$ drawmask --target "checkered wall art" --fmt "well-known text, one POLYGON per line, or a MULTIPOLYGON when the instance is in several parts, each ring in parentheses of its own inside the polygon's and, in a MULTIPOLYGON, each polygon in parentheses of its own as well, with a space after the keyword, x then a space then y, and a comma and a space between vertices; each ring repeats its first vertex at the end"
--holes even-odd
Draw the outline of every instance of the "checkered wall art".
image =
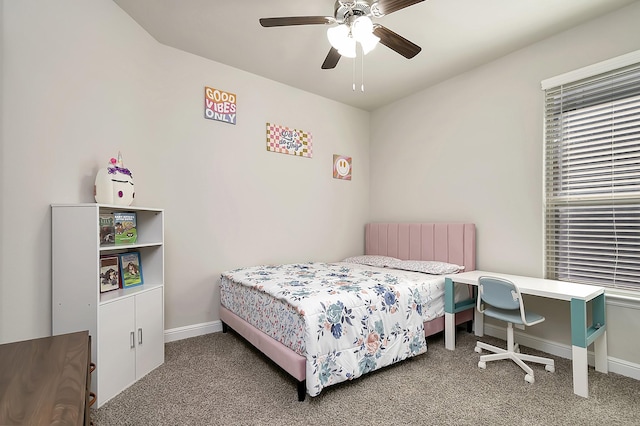
POLYGON ((266 136, 267 150, 280 153, 311 158, 313 153, 312 146, 312 137, 311 133, 297 129, 292 129, 288 127, 270 123, 266 123, 266 136))

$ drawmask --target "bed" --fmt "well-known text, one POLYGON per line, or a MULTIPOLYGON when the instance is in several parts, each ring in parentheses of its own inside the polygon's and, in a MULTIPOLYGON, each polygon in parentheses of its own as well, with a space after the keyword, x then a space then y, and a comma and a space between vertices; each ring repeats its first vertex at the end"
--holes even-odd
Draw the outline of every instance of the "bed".
MULTIPOLYGON (((221 277, 221 299, 220 314, 224 333, 230 327, 297 380, 298 401, 303 401, 307 395, 317 396, 325 387, 358 377, 369 372, 427 352, 426 337, 444 330, 444 273, 452 273, 458 270, 475 270, 475 225, 466 223, 370 223, 365 226, 365 254, 332 263, 314 262, 285 265, 259 265, 224 272, 221 277), (426 264, 428 274, 423 273, 426 264)), ((473 309, 456 314, 456 325, 473 321, 473 309)), ((473 296, 467 287, 458 285, 457 302, 473 296)))

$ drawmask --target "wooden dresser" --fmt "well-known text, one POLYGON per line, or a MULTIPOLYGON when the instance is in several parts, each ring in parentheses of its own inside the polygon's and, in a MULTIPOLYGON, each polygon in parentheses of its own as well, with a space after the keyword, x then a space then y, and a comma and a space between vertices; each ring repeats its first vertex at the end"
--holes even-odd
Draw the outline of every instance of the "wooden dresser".
POLYGON ((95 396, 90 394, 90 375, 94 368, 91 362, 91 341, 88 331, 78 332, 0 345, 0 425, 42 425, 46 424, 69 425, 90 425, 89 407, 95 400, 95 396))

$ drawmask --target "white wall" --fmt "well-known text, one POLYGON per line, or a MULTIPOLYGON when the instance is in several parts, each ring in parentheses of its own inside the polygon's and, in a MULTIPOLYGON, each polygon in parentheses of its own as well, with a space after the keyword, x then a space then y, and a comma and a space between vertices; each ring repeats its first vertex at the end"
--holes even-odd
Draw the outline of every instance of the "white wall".
MULTIPOLYGON (((0 99, 3 99, 4 83, 4 52, 5 48, 4 39, 4 30, 0 30, 0 99)), ((0 165, 4 164, 3 160, 4 156, 4 134, 5 130, 4 123, 4 102, 0 102, 0 165)), ((4 175, 0 172, 0 228, 4 222, 4 175)), ((4 269, 4 260, 5 254, 4 249, 4 245, 0 243, 0 309, 2 306, 2 301, 4 300, 3 289, 1 278, 1 273, 4 269)), ((4 9, 2 1, 0 4, 0 22, 3 22, 4 9)), ((4 317, 0 310, 0 331, 2 328, 2 322, 4 322, 4 317)), ((2 336, 1 330, 0 332, 0 336, 2 336)), ((2 340, 0 337, 0 343, 2 340)))
MULTIPOLYGON (((528 47, 373 112, 371 119, 371 220, 469 221, 477 224, 477 269, 540 277, 543 273, 543 93, 540 87, 541 80, 636 50, 640 48, 640 1, 629 6, 528 47)), ((610 355, 635 363, 640 365, 640 344, 635 336, 640 325, 640 308, 622 313, 619 306, 608 305, 610 355)), ((547 317, 545 324, 528 329, 528 333, 549 342, 570 343, 568 304, 532 299, 529 303, 547 317)))
MULTIPOLYGON (((640 2, 517 52, 374 112, 370 114, 158 44, 110 0, 0 1, 2 26, 0 191, 0 343, 51 334, 50 203, 92 201, 92 183, 98 167, 120 150, 136 181, 136 205, 166 208, 166 330, 218 320, 218 276, 224 270, 248 264, 285 261, 334 260, 363 251, 362 228, 366 221, 472 221, 478 225, 478 267, 483 269, 542 276, 542 99, 540 80, 640 48, 636 22, 640 22, 640 2), (267 120, 313 132, 314 159, 307 159, 266 152, 264 143, 267 120), (212 86, 238 94, 239 118, 236 126, 203 119, 203 86, 212 86), (354 157, 353 182, 338 181, 330 178, 333 153, 354 157)), ((640 365, 638 341, 632 337, 640 324, 635 304, 608 304, 610 355, 640 365)), ((541 307, 548 323, 529 330, 547 342, 568 342, 568 310, 558 302, 541 307)))
POLYGON ((369 113, 158 44, 111 0, 2 1, 3 61, 1 195, 0 343, 50 335, 51 331, 51 203, 93 202, 93 181, 97 170, 121 149, 126 166, 132 170, 136 187, 136 205, 164 208, 166 247, 165 330, 218 320, 218 284, 221 271, 249 264, 287 261, 334 260, 363 252, 363 230, 369 214, 369 113), (266 152, 266 121, 310 131, 313 136, 313 159, 266 152), (238 99, 237 126, 204 119, 204 86, 209 86, 235 93, 238 99), (333 154, 353 156, 353 178, 351 182, 332 179, 333 154))

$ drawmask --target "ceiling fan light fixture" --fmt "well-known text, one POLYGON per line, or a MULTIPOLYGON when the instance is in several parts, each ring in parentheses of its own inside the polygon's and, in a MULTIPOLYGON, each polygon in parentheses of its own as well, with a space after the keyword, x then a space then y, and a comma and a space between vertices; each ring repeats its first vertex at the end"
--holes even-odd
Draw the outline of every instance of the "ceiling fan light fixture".
POLYGON ((372 51, 377 45, 380 40, 381 39, 372 33, 370 33, 369 36, 362 40, 360 40, 360 43, 363 50, 364 55, 365 55, 372 51))
POLYGON ((362 43, 364 39, 365 40, 369 38, 373 31, 373 24, 371 20, 368 16, 358 16, 353 22, 351 29, 352 34, 354 39, 362 43))
POLYGON ((344 41, 342 45, 338 50, 338 53, 342 56, 350 58, 355 58, 356 56, 356 40, 350 37, 347 37, 344 41))
POLYGON ((337 50, 341 50, 348 41, 350 39, 349 34, 349 29, 347 25, 342 24, 334 27, 330 27, 327 31, 327 37, 331 45, 337 50))

